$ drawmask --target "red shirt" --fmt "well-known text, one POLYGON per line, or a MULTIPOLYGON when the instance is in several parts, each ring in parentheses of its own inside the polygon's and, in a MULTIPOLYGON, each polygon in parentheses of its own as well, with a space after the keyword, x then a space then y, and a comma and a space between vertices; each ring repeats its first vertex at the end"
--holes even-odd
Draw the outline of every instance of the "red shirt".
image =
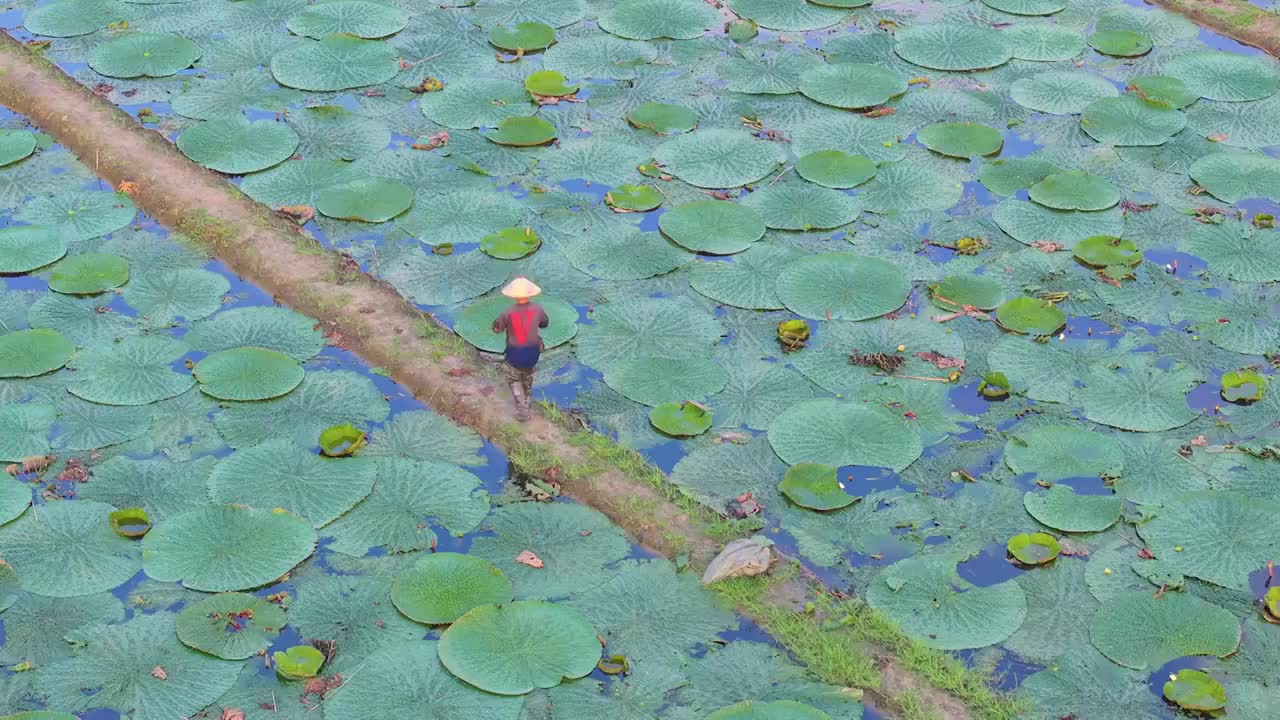
POLYGON ((506 343, 508 347, 540 347, 541 343, 539 329, 549 326, 549 318, 541 306, 535 303, 514 304, 502 312, 495 320, 492 327, 493 333, 506 332, 506 343))

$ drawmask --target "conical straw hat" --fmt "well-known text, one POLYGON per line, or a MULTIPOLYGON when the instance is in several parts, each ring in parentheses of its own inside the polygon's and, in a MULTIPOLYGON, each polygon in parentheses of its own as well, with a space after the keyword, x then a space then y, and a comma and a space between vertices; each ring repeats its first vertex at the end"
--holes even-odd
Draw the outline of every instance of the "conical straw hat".
POLYGON ((533 297, 541 293, 541 288, 524 277, 521 276, 516 278, 503 288, 502 293, 505 296, 517 299, 533 297))

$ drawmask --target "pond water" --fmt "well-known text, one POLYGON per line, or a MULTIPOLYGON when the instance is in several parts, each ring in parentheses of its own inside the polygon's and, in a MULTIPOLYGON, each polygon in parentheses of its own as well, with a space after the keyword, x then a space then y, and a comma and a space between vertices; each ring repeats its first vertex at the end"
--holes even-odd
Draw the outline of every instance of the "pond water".
MULTIPOLYGON (((513 275, 525 274, 577 311, 577 337, 543 356, 536 392, 640 451, 694 497, 719 511, 745 491, 764 504, 760 529, 831 585, 865 596, 919 640, 955 651, 1037 706, 1031 717, 1168 717, 1156 673, 1110 644, 1104 621, 1137 595, 1173 595, 1177 622, 1197 625, 1218 608, 1237 616, 1245 647, 1235 658, 1206 664, 1249 714, 1280 699, 1248 665, 1267 655, 1276 631, 1256 618, 1257 579, 1279 549, 1243 511, 1274 511, 1276 394, 1244 407, 1220 399, 1222 374, 1251 366, 1270 378, 1278 351, 1280 244, 1262 216, 1280 211, 1280 103, 1273 60, 1171 15, 1136 2, 877 3, 847 12, 791 0, 730 0, 728 8, 762 26, 754 40, 733 43, 701 3, 482 0, 473 6, 428 8, 402 0, 379 30, 309 17, 305 21, 373 36, 348 69, 372 80, 352 80, 317 54, 303 74, 275 61, 318 45, 297 36, 305 2, 257 0, 252 4, 142 5, 113 9, 131 30, 179 34, 203 50, 194 67, 139 81, 99 75, 123 58, 95 56, 123 31, 96 27, 51 43, 45 53, 78 79, 172 139, 233 117, 291 129, 298 142, 292 160, 230 181, 267 204, 316 206, 326 188, 363 176, 393 179, 413 192, 413 208, 386 223, 334 220, 319 213, 304 226, 450 324, 513 275), (776 489, 788 466, 807 461, 829 464, 856 504, 826 514, 800 508, 776 489), (674 209, 713 198, 742 201, 767 229, 729 251, 718 243, 738 228, 698 218, 687 236, 662 219, 674 209), (873 159, 877 175, 851 189, 827 190, 799 171, 799 158, 827 148, 873 159), (716 423, 706 435, 678 441, 651 428, 649 406, 687 399, 705 400, 716 423), (997 327, 991 308, 1018 297, 1037 298, 1062 312, 1039 342, 997 327), (559 43, 544 53, 496 57, 486 40, 493 26, 529 21, 554 25, 559 43), (635 128, 626 116, 652 101, 686 107, 697 117, 696 143, 635 128), (1019 568, 1004 553, 1010 536, 1042 530, 1059 536, 1070 554, 1047 568, 1019 568), (528 148, 491 143, 492 125, 537 114, 559 136, 554 145, 528 148), (485 256, 479 240, 507 226, 530 226, 543 244, 515 262, 485 256), (521 88, 526 76, 547 68, 582 86, 574 98, 535 107, 521 88), (1075 245, 1093 235, 1121 236, 1142 254, 1106 271, 1075 245), (664 200, 650 212, 615 214, 606 204, 621 185, 649 183, 664 200), (936 323, 950 308, 930 286, 943 284, 991 301, 978 312, 936 323), (1151 76, 1172 76, 1176 107, 1150 103, 1127 89, 1151 76), (807 318, 808 347, 784 354, 774 339, 777 322, 807 318), (1094 186, 1056 195, 1040 180, 1062 170, 1088 174, 1094 186), (985 373, 1004 373, 1013 395, 994 403, 977 392, 985 373), (852 351, 904 359, 896 372, 848 364, 852 351), (1110 694, 1094 707, 1073 700, 1091 672, 1110 694), (998 134, 989 156, 967 148, 973 123, 998 134), (868 101, 841 94, 884 77, 891 89, 868 101), (972 123, 948 142, 920 132, 953 121, 972 123), (905 576, 935 592, 923 606, 899 590, 905 576), (1154 49, 1131 57, 1105 43, 1149 43, 1154 49), (856 67, 828 85, 806 71, 856 67), (657 180, 635 169, 655 157, 665 163, 657 180), (428 76, 444 82, 439 93, 412 93, 428 76), (443 132, 449 141, 435 151, 412 148, 443 132), (1141 563, 1138 546, 1157 555, 1160 573, 1141 563), (1202 528, 1186 524, 1216 510, 1224 517, 1202 528), (814 255, 809 274, 784 269, 814 255), (866 118, 848 108, 884 104, 866 118), (1243 540, 1212 551, 1221 534, 1243 540), (956 250, 975 237, 976 255, 956 250)), ((400 409, 390 384, 329 348, 307 363, 358 370, 400 409)), ((270 156, 282 141, 252 132, 234 137, 270 156)), ((1208 643, 1171 643, 1169 653, 1223 655, 1208 643)), ((492 494, 502 479, 477 472, 492 494)), ((354 199, 365 212, 381 198, 354 199)))

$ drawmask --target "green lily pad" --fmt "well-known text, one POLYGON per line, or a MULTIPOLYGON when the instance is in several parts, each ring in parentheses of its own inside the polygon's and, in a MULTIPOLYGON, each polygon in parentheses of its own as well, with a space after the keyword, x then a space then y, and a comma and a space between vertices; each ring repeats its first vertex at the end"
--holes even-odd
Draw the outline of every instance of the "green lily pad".
POLYGON ((565 75, 553 70, 543 70, 532 73, 526 78, 524 84, 525 89, 533 96, 552 97, 564 97, 571 96, 579 90, 580 85, 567 85, 565 75))
MULTIPOLYGON (((499 314, 512 305, 512 300, 502 296, 495 296, 473 302, 462 310, 455 321, 454 331, 470 344, 485 352, 500 353, 505 349, 505 335, 492 332, 492 324, 499 314)), ((547 349, 560 346, 570 341, 577 334, 579 314, 573 306, 558 298, 543 295, 536 298, 549 318, 549 327, 540 329, 540 337, 547 349)))
POLYGON ((30 509, 16 519, 0 527, 0 543, 5 549, 5 560, 16 572, 23 589, 34 594, 55 597, 75 597, 109 590, 131 579, 140 568, 136 543, 115 533, 108 517, 115 507, 88 499, 73 502, 53 503, 30 509))
POLYGON ((691 399, 699 400, 723 390, 726 380, 724 370, 713 360, 705 358, 679 359, 638 356, 612 363, 604 369, 604 381, 612 388, 628 399, 651 407, 670 402, 677 402, 691 399))
POLYGON ((1248 575, 1266 567, 1267 562, 1274 559, 1280 548, 1267 518, 1275 517, 1277 505, 1269 500, 1245 497, 1232 492, 1206 491, 1181 495, 1168 502, 1155 518, 1139 526, 1138 533, 1157 556, 1183 574, 1229 588, 1249 591, 1248 575))
POLYGON ((1065 532, 1099 532, 1111 526, 1119 519, 1123 506, 1123 499, 1114 495, 1081 495, 1064 485, 1056 484, 1044 491, 1030 491, 1024 497, 1024 504, 1029 514, 1044 525, 1065 532))
MULTIPOLYGON (((460 129, 497 126, 507 118, 533 115, 539 107, 533 103, 521 84, 509 80, 471 78, 451 83, 441 91, 423 94, 419 107, 427 118, 446 127, 460 129)), ((571 75, 575 74, 565 70, 560 70, 571 75)))
POLYGON ((820 511, 828 511, 846 507, 859 499, 845 492, 837 478, 837 470, 835 466, 812 463, 800 463, 789 468, 777 489, 793 502, 802 507, 820 511))
POLYGON ((858 465, 904 469, 919 457, 923 448, 916 430, 898 414, 884 408, 852 402, 823 398, 799 402, 774 418, 768 429, 769 442, 779 457, 788 464, 815 463, 837 466, 858 465))
POLYGON ((1020 534, 1013 537, 1007 542, 1007 548, 1010 554, 1019 562, 1025 565, 1034 565, 1043 564, 1051 561, 1057 557, 1060 551, 1060 545, 1055 537, 1046 533, 1038 532, 1026 534, 1020 534))
POLYGON ((101 293, 122 286, 129 278, 129 264, 124 258, 104 253, 86 253, 67 257, 53 266, 49 281, 49 288, 54 291, 66 294, 91 295, 101 293))
POLYGON ((27 378, 39 376, 63 367, 70 359, 75 350, 74 345, 57 331, 46 329, 29 329, 0 335, 0 378, 27 378))
POLYGON ((341 34, 330 34, 317 41, 308 41, 289 46, 274 55, 270 61, 270 69, 273 76, 282 86, 308 91, 337 91, 378 84, 391 79, 400 71, 395 49, 388 43, 341 34))
POLYGON ((266 169, 285 161, 293 155, 299 144, 299 137, 288 125, 267 120, 252 122, 243 117, 216 119, 196 124, 179 134, 176 144, 186 157, 204 166, 224 173, 239 175, 266 169))
POLYGON ((1140 98, 1153 105, 1164 108, 1182 109, 1194 103, 1199 97, 1198 93, 1192 92, 1180 78, 1164 75, 1150 75, 1136 77, 1129 80, 1128 89, 1136 94, 1140 98))
POLYGON ((545 120, 535 117, 508 117, 499 122, 495 130, 486 134, 485 138, 497 144, 519 147, 528 147, 546 144, 556 139, 558 132, 555 127, 545 120))
POLYGON ((119 6, 110 0, 59 0, 28 9, 22 19, 23 27, 32 34, 53 37, 63 38, 87 35, 107 27, 117 16, 119 6))
POLYGON ((827 188, 847 189, 860 185, 875 176, 876 168, 875 162, 863 156, 850 154, 837 150, 827 150, 806 154, 795 163, 795 171, 804 179, 827 188))
POLYGON ((115 78, 162 77, 174 75, 179 71, 192 65, 202 54, 201 48, 192 41, 172 33, 143 33, 126 34, 98 45, 89 58, 89 66, 99 74, 115 78))
POLYGON ((918 138, 922 144, 933 151, 946 156, 971 159, 977 157, 991 155, 999 152, 1003 145, 1004 139, 1000 132, 992 128, 981 124, 962 122, 933 124, 919 131, 918 138))
POLYGON ((1117 146, 1154 146, 1163 144, 1183 129, 1187 123, 1187 118, 1182 112, 1170 107, 1161 107, 1134 95, 1126 95, 1118 97, 1104 98, 1091 103, 1085 108, 1081 121, 1081 127, 1092 137, 1100 142, 1117 146))
POLYGON ((983 310, 990 310, 1000 305, 1004 298, 1004 289, 997 281, 983 276, 967 275, 949 275, 940 282, 928 286, 929 300, 939 307, 952 311, 960 311, 967 306, 983 310))
POLYGON ((713 422, 712 413, 697 403, 685 401, 660 403, 649 411, 649 420, 653 427, 666 434, 677 437, 688 437, 700 435, 711 427, 713 422))
POLYGON ((654 153, 655 160, 671 174, 697 187, 720 188, 736 187, 760 180, 775 170, 783 159, 783 154, 776 144, 758 140, 745 131, 713 128, 677 136, 660 145, 654 153))
POLYGON ((702 200, 677 206, 659 217, 659 227, 662 233, 680 245, 694 251, 721 255, 738 253, 747 249, 764 235, 766 228, 763 220, 757 211, 743 204, 716 200, 702 200))
POLYGON ((605 196, 606 204, 616 211, 631 212, 647 212, 655 209, 661 205, 664 199, 662 193, 652 186, 624 184, 613 188, 605 196))
POLYGON ((1135 266, 1143 261, 1143 252, 1130 240, 1108 236, 1094 236, 1081 241, 1072 250, 1074 256, 1083 263, 1096 267, 1121 266, 1135 266))
POLYGON ((562 605, 538 601, 520 601, 504 605, 483 605, 464 614, 441 635, 438 645, 439 660, 455 676, 485 691, 501 695, 524 695, 538 688, 556 687, 564 680, 583 677, 595 669, 601 655, 601 647, 591 623, 577 611, 562 605))
POLYGON ((1222 375, 1220 395, 1225 401, 1245 404, 1260 400, 1266 392, 1269 382, 1265 376, 1252 369, 1246 369, 1226 372, 1222 375))
POLYGON ((1051 71, 1015 80, 1010 89, 1010 96, 1017 104, 1034 111, 1058 115, 1079 114, 1092 102, 1105 98, 1114 98, 1119 94, 1114 85, 1103 77, 1071 71, 1051 71))
POLYGON ((1079 56, 1084 50, 1086 46, 1085 38, 1079 31, 1072 28, 1053 24, 1021 24, 1002 31, 1012 48, 1013 57, 1017 59, 1042 62, 1049 62, 1070 60, 1079 56))
POLYGON ((177 637, 185 645, 225 660, 243 660, 257 655, 271 645, 286 622, 285 612, 280 607, 261 598, 245 593, 224 593, 211 596, 182 610, 176 618, 177 637))
POLYGON ((1220 710, 1227 705, 1227 694, 1221 683, 1205 672, 1191 669, 1182 669, 1163 685, 1162 693, 1165 698, 1185 710, 1196 712, 1210 712, 1220 710))
POLYGON ((124 194, 86 191, 71 191, 53 195, 38 197, 24 204, 14 216, 19 222, 46 227, 66 236, 70 240, 87 240, 111 233, 127 226, 134 220, 137 210, 131 199, 124 194))
POLYGON ((24 130, 2 130, 0 134, 0 166, 6 166, 29 157, 35 151, 37 144, 36 136, 32 132, 24 130))
POLYGON ((316 677, 319 673, 326 660, 325 655, 315 648, 309 645, 299 645, 288 648, 285 652, 277 651, 273 653, 272 658, 277 674, 288 680, 298 680, 316 677))
POLYGON ((1049 481, 1075 477, 1121 477, 1125 468, 1125 459, 1122 447, 1113 437, 1096 433, 1081 427, 1062 425, 1049 425, 1014 434, 1005 446, 1004 461, 1015 474, 1035 473, 1039 479, 1049 481))
POLYGON ((408 23, 409 15, 402 9, 385 4, 363 0, 333 0, 308 6, 305 10, 289 19, 287 26, 289 31, 300 36, 319 39, 331 34, 342 34, 371 39, 388 37, 404 29, 408 23))
POLYGON ((635 128, 649 130, 660 135, 676 134, 690 132, 697 126, 698 118, 696 114, 682 106, 655 102, 643 102, 627 113, 627 121, 635 128))
POLYGON ((281 396, 291 391, 301 383, 305 374, 303 368, 293 359, 276 351, 253 347, 241 347, 217 352, 207 356, 195 365, 194 373, 202 392, 219 399, 240 401, 263 400, 281 396))
POLYGON ((511 52, 527 52, 546 49, 556 42, 556 29, 543 23, 535 22, 523 22, 512 27, 500 25, 496 25, 491 28, 488 35, 489 42, 496 47, 511 52))
POLYGON ((391 596, 396 608, 407 617, 417 622, 432 625, 453 623, 472 609, 482 606, 507 604, 512 600, 512 582, 498 569, 483 559, 452 552, 441 552, 421 557, 413 566, 396 577, 391 596))
POLYGON ((324 338, 313 319, 285 307, 244 307, 219 311, 207 319, 192 324, 183 341, 193 348, 211 353, 242 347, 259 347, 282 353, 302 362, 318 354, 324 346, 324 338))
POLYGON ((120 536, 133 539, 145 536, 152 526, 149 516, 145 509, 138 507, 118 509, 109 515, 109 521, 113 530, 120 536))
POLYGON ((960 649, 984 647, 1005 640, 1022 624, 1027 612, 1025 593, 1016 582, 1008 581, 980 587, 971 584, 961 578, 956 571, 957 555, 946 553, 905 559, 884 569, 867 590, 866 597, 868 604, 902 627, 903 631, 926 646, 944 649, 960 649))
POLYGON ((838 8, 825 7, 802 0, 731 0, 727 4, 730 9, 741 17, 747 18, 768 29, 783 31, 801 31, 816 30, 829 27, 845 20, 848 16, 848 12, 838 8))
POLYGON ((997 10, 1014 15, 1031 16, 1040 16, 1051 15, 1064 9, 1069 4, 1064 0, 982 0, 984 4, 997 10))
MULTIPOLYGON (((32 503, 31 487, 15 479, 0 479, 0 525, 6 524, 21 516, 32 503)), ((16 589, 18 583, 12 570, 5 566, 5 570, 0 570, 0 611, 13 601, 10 591, 11 587, 16 589)), ((0 457, 5 457, 11 454, 0 449, 0 457)), ((4 415, 10 413, 1 413, 0 418, 4 415)))
POLYGON ((1143 432, 1156 432, 1180 427, 1194 420, 1199 413, 1186 403, 1186 393, 1203 379, 1200 373, 1192 369, 1178 366, 1168 369, 1158 368, 1145 359, 1136 359, 1125 365, 1095 365, 1075 380, 1077 385, 1072 394, 1073 401, 1082 408, 1087 419, 1114 427, 1143 432))
POLYGON ((984 373, 978 387, 978 391, 983 397, 991 399, 1002 399, 1007 397, 1012 389, 1012 386, 1006 375, 1001 372, 992 372, 984 373))
POLYGON ((691 268, 689 281, 692 288, 699 293, 717 302, 740 308, 763 310, 783 309, 783 304, 776 291, 778 277, 789 263, 804 255, 791 246, 768 243, 757 243, 734 257, 731 262, 706 261, 695 263, 691 268))
POLYGON ((37 226, 0 228, 0 274, 12 274, 25 273, 48 265, 63 257, 68 250, 68 241, 66 237, 48 228, 37 226))
POLYGON ((191 388, 195 382, 189 373, 173 371, 172 366, 189 351, 184 342, 168 336, 142 336, 125 338, 116 344, 92 346, 81 350, 67 366, 76 372, 67 390, 72 394, 95 403, 110 405, 146 405, 177 396, 191 388))
POLYGON ((311 525, 318 528, 328 525, 368 496, 375 482, 376 468, 373 461, 362 458, 331 459, 315 453, 309 445, 300 445, 287 438, 273 437, 251 448, 241 448, 218 463, 208 477, 208 496, 216 503, 249 503, 294 512, 310 521, 311 525))
POLYGON ((316 208, 321 214, 331 218, 369 222, 385 222, 402 214, 413 204, 414 192, 409 186, 396 180, 375 177, 356 180, 322 189, 317 196, 316 208))
POLYGON ((1059 171, 1058 167, 1052 163, 1034 158, 1007 158, 991 161, 984 161, 978 175, 978 179, 988 190, 999 195, 1010 196, 1021 190, 1027 189, 1049 175, 1059 171))
POLYGON ((1095 212, 1087 212, 1056 210, 1037 203, 1010 198, 997 205, 991 216, 999 228, 1019 242, 1029 245, 1034 242, 1042 240, 1058 243, 1069 249, 1085 238, 1097 235, 1120 236, 1124 230, 1124 213, 1118 208, 1095 212))
POLYGON ((896 33, 894 50, 902 59, 925 68, 937 70, 966 71, 993 68, 1004 64, 1012 58, 1013 48, 1001 32, 991 28, 958 22, 928 24, 898 29, 896 33))
POLYGON ((1197 655, 1224 657, 1235 652, 1239 646, 1241 638, 1240 624, 1236 617, 1221 607, 1184 593, 1168 593, 1158 598, 1145 593, 1127 593, 1111 600, 1101 607, 1090 628, 1090 637, 1094 646, 1111 660, 1122 666, 1139 670, 1155 668, 1175 658, 1197 655))
POLYGON ((186 587, 207 592, 235 591, 259 587, 272 583, 312 554, 316 544, 316 533, 304 518, 283 510, 261 510, 239 505, 210 505, 161 520, 142 541, 142 565, 148 577, 165 582, 180 582, 186 587))
POLYGON ((1268 619, 1280 619, 1280 587, 1270 587, 1267 591, 1263 599, 1263 603, 1265 607, 1265 611, 1272 617, 1268 619))
POLYGON ((804 72, 800 77, 800 92, 807 97, 823 104, 846 109, 863 108, 878 105, 906 92, 908 87, 906 78, 894 71, 879 65, 856 63, 841 63, 830 65, 818 65, 804 72))
POLYGON ((1064 326, 1066 322, 1066 314, 1053 303, 1035 298, 1021 297, 1008 300, 997 308, 997 320, 1001 327, 1014 332, 1043 336, 1052 334, 1064 326))
POLYGON ((1120 191, 1112 184, 1104 178, 1079 171, 1069 171, 1050 175, 1031 187, 1029 193, 1031 200, 1047 207, 1060 210, 1071 210, 1094 211, 1105 210, 1117 204, 1122 197, 1120 191))
POLYGON ((831 720, 831 716, 820 710, 796 701, 782 700, 767 702, 748 700, 719 709, 707 716, 704 720, 831 720))
POLYGON ((1280 78, 1273 63, 1262 57, 1253 57, 1231 52, 1201 51, 1180 55, 1172 59, 1165 67, 1166 74, 1182 81, 1188 92, 1206 99, 1234 102, 1241 102, 1264 99, 1277 93, 1280 88, 1280 78))
POLYGON ((1153 44, 1150 37, 1138 32, 1123 30, 1103 30, 1092 33, 1088 39, 1089 45, 1102 54, 1118 57, 1134 57, 1143 55, 1151 51, 1153 44))
POLYGON ((651 40, 663 38, 677 40, 692 40, 701 37, 705 31, 720 24, 719 14, 709 5, 684 2, 680 0, 621 0, 610 5, 597 19, 601 29, 619 37, 635 40, 651 40))
POLYGON ((737 43, 744 43, 753 39, 758 36, 759 30, 758 24, 751 20, 739 18, 728 23, 726 27, 726 33, 729 38, 737 43))
POLYGON ((886 314, 900 307, 905 301, 910 288, 910 281, 900 267, 883 259, 840 253, 828 253, 801 258, 786 267, 777 280, 778 294, 786 308, 800 316, 812 319, 833 319, 862 320, 886 314))
POLYGON ((344 457, 353 455, 367 443, 367 436, 364 431, 348 423, 344 423, 328 428, 321 433, 318 440, 322 453, 328 457, 344 457))
POLYGON ((490 256, 505 260, 515 260, 526 256, 537 250, 541 244, 541 240, 533 231, 531 227, 509 227, 484 237, 480 242, 480 250, 490 256))
POLYGON ((1195 161, 1190 168, 1191 177, 1214 196, 1224 201, 1233 203, 1246 198, 1258 197, 1280 202, 1280 160, 1256 152, 1232 151, 1207 155, 1195 161))
POLYGON ((753 192, 742 201, 742 205, 758 212, 768 228, 806 231, 837 228, 856 220, 860 212, 860 207, 856 199, 836 190, 803 183, 792 182, 773 185, 753 192))

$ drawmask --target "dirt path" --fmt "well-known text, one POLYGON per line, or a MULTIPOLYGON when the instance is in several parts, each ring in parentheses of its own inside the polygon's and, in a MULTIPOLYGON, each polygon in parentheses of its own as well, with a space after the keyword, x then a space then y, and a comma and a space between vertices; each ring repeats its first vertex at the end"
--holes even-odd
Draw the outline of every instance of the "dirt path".
POLYGON ((1258 48, 1280 59, 1280 14, 1270 13, 1244 0, 1145 0, 1149 3, 1182 15, 1197 24, 1247 45, 1258 48))
MULTIPOLYGON (((321 246, 310 234, 243 195, 222 176, 192 163, 159 133, 143 128, 135 119, 82 87, 34 51, 0 32, 0 103, 23 115, 77 156, 114 187, 128 187, 137 205, 161 223, 190 237, 240 276, 273 294, 274 299, 316 319, 331 340, 357 353, 367 364, 387 369, 391 377, 432 408, 487 437, 505 451, 520 472, 561 482, 565 494, 606 514, 640 545, 669 558, 686 553, 694 567, 705 565, 737 528, 687 500, 636 452, 574 424, 573 419, 551 409, 525 424, 512 423, 512 398, 490 363, 380 280, 361 271, 354 259, 321 246)), ((983 702, 966 702, 896 660, 908 654, 881 638, 862 638, 857 648, 882 665, 881 675, 859 683, 879 708, 905 720, 986 718, 1006 720, 1008 711, 985 712, 983 702), (902 688, 910 688, 915 709, 898 700, 902 688)), ((841 641, 817 627, 818 621, 781 602, 752 606, 737 602, 738 609, 769 627, 765 609, 775 618, 799 617, 812 627, 806 641, 827 652, 840 652, 841 641)), ((967 674, 972 692, 1005 708, 1008 701, 988 689, 981 675, 967 674)), ((812 597, 826 596, 822 586, 807 584, 802 592, 812 597)))

